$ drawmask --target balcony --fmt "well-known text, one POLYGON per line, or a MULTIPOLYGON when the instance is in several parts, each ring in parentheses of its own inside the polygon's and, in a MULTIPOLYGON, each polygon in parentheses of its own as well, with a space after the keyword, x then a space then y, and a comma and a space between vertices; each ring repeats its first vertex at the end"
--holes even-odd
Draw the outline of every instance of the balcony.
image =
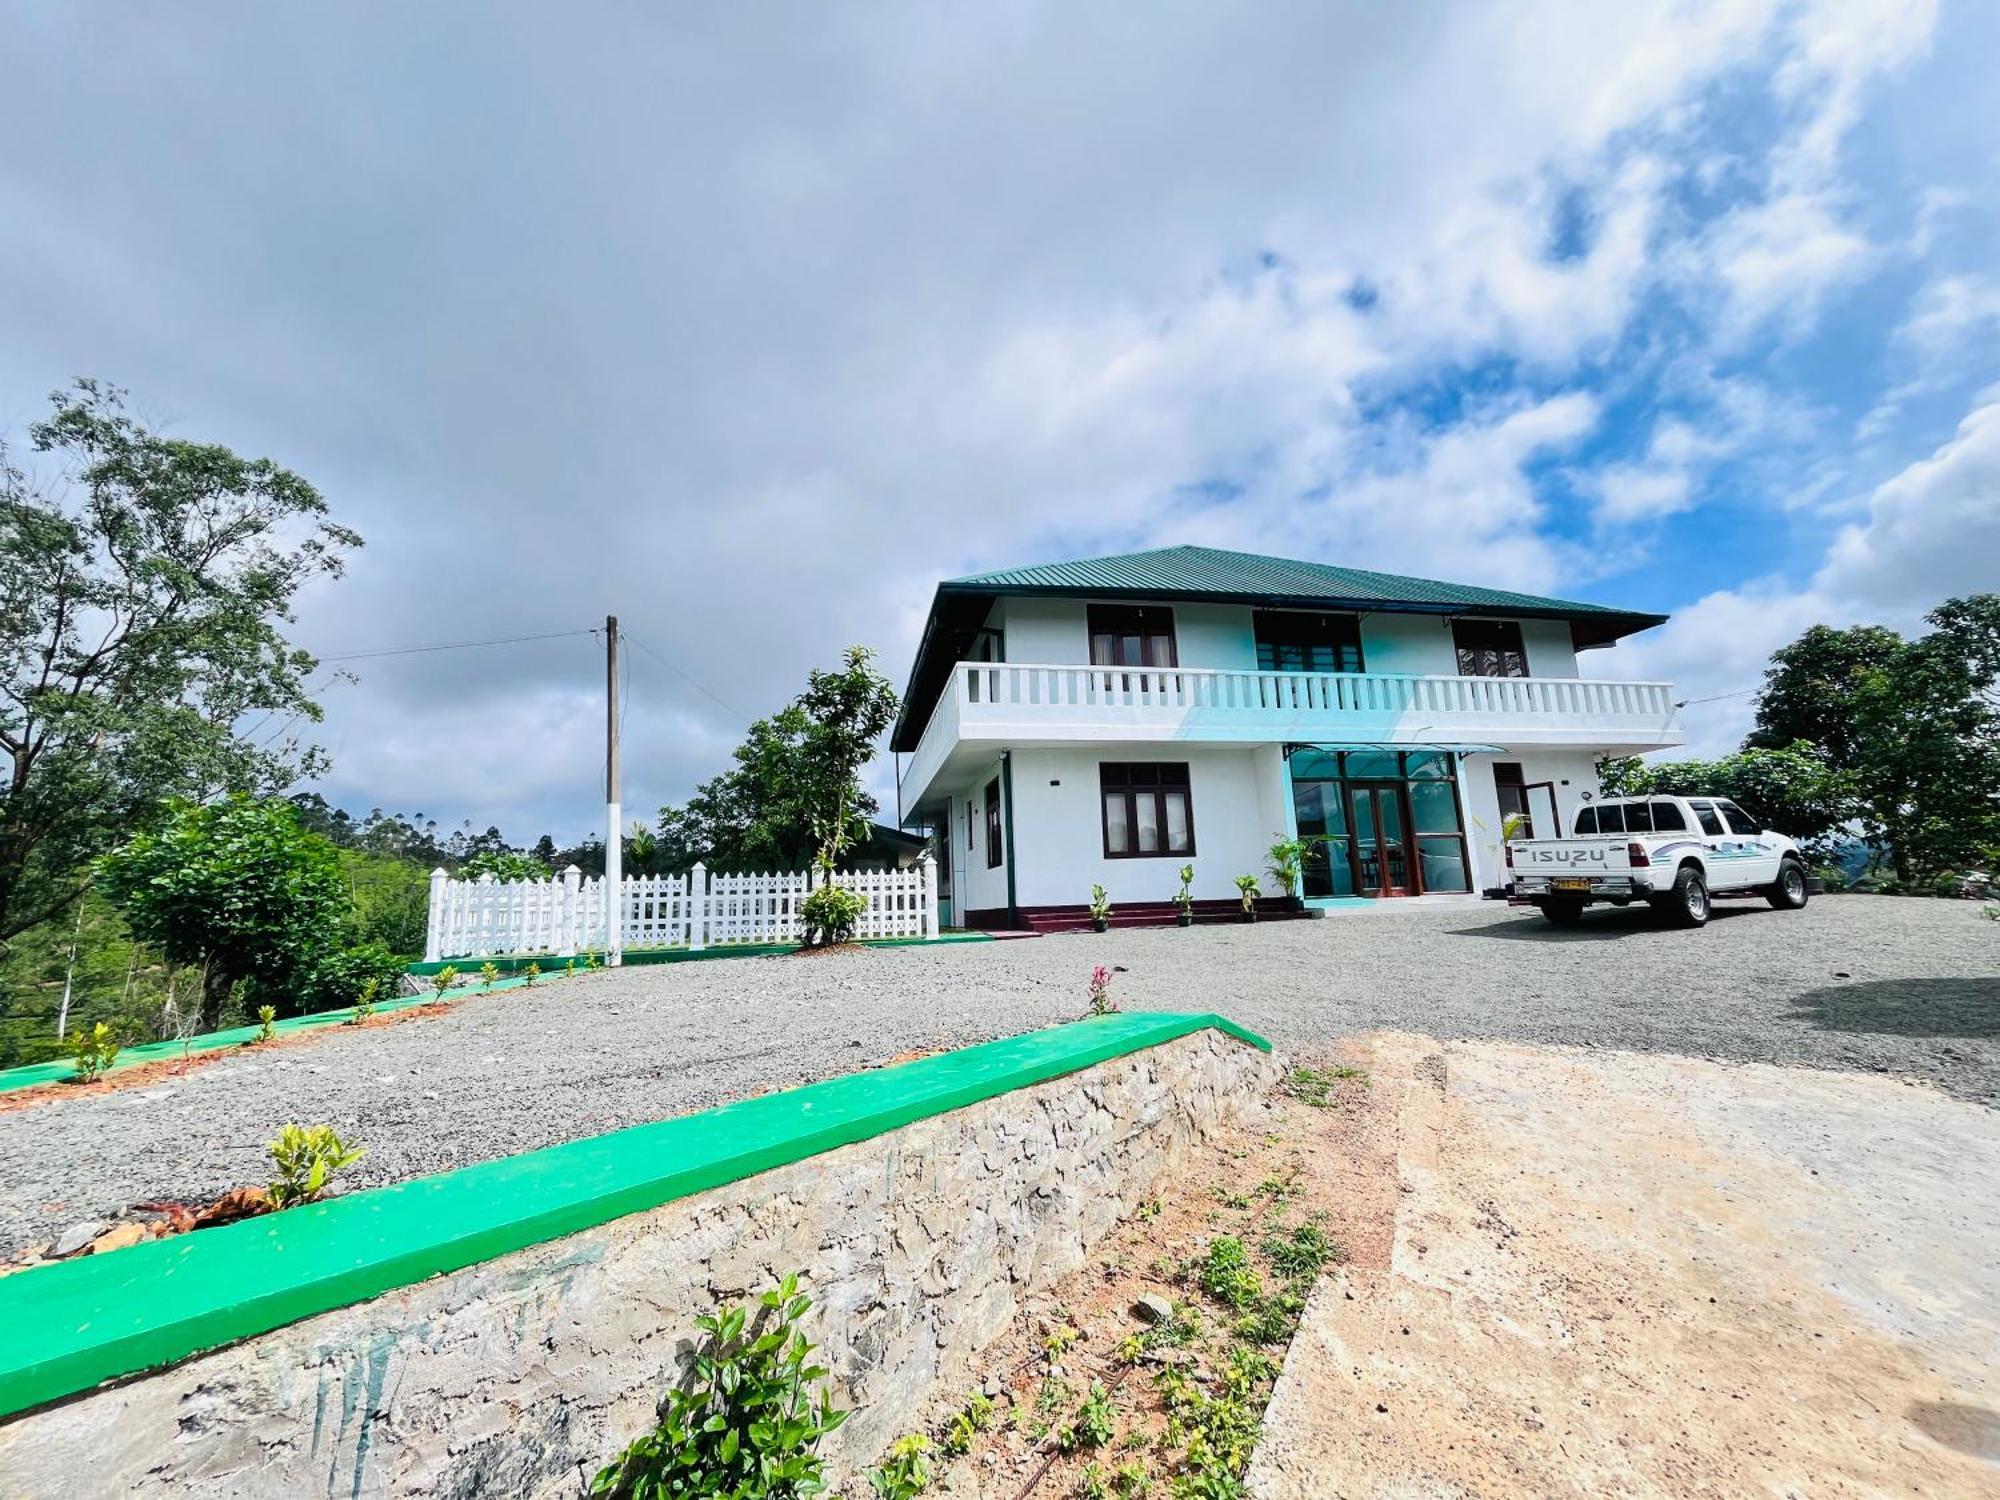
POLYGON ((911 811, 954 757, 1014 746, 1086 741, 1155 742, 1248 746, 1268 742, 1373 744, 1488 743, 1509 747, 1580 746, 1624 754, 1669 747, 1683 740, 1669 683, 1578 679, 1315 673, 1177 668, 1158 669, 959 662, 953 671, 902 776, 903 807, 911 811))

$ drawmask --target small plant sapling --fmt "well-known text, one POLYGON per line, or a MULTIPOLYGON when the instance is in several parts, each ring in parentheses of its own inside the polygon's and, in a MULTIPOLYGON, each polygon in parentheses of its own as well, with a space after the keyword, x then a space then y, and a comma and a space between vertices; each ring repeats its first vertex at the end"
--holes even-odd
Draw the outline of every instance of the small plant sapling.
POLYGON ((266 1005, 258 1009, 259 1029, 254 1041, 261 1044, 272 1040, 276 1037, 275 1022, 276 1014, 274 1006, 266 1005))
POLYGON ((1295 900, 1300 879, 1303 860, 1310 846, 1306 841, 1294 838, 1285 838, 1274 842, 1267 851, 1267 870, 1277 884, 1283 897, 1289 902, 1295 900))
POLYGON ((365 1148, 344 1143, 331 1126, 319 1125, 307 1127, 288 1122, 267 1146, 277 1172, 266 1191, 272 1206, 278 1210, 319 1200, 334 1177, 351 1166, 365 1154, 365 1148))
POLYGON ((460 974, 456 967, 448 965, 433 977, 434 991, 440 996, 459 982, 460 974))
POLYGON ((918 1433, 899 1437, 890 1447, 886 1462, 869 1472, 869 1480, 877 1500, 909 1500, 928 1489, 931 1476, 929 1461, 930 1441, 925 1435, 918 1433))
POLYGON ((1107 931, 1109 919, 1113 914, 1106 889, 1100 884, 1093 884, 1091 891, 1090 911, 1093 929, 1098 932, 1107 931))
POLYGON ((364 983, 346 1023, 350 1025, 360 1025, 374 1014, 376 999, 379 993, 379 981, 371 979, 364 983))
POLYGON ((1244 874, 1235 877, 1234 883, 1239 891, 1242 911, 1245 920, 1254 922, 1258 916, 1256 902, 1261 893, 1257 875, 1251 874, 1244 874))
POLYGON ((479 970, 481 982, 490 987, 501 979, 501 972, 497 965, 489 961, 482 964, 479 970))
POLYGON ((1189 927, 1193 922, 1193 901, 1191 890, 1195 867, 1190 863, 1181 867, 1178 873, 1180 882, 1180 887, 1174 899, 1178 909, 1178 926, 1189 927))
POLYGON ((819 947, 843 944, 852 940, 867 909, 867 899, 862 893, 827 883, 812 890, 801 904, 800 911, 806 947, 819 947))
POLYGON ((1090 1014, 1094 1016, 1103 1016, 1115 1012, 1118 1008, 1109 995, 1113 972, 1108 966, 1100 964, 1093 968, 1088 987, 1090 1014))
POLYGON ((531 985, 537 981, 543 971, 539 963, 531 960, 521 971, 531 985))
POLYGON ((88 1028, 79 1026, 70 1039, 69 1044, 74 1070, 70 1081, 86 1084, 94 1081, 110 1068, 120 1050, 120 1044, 115 1031, 108 1023, 98 1022, 88 1028))

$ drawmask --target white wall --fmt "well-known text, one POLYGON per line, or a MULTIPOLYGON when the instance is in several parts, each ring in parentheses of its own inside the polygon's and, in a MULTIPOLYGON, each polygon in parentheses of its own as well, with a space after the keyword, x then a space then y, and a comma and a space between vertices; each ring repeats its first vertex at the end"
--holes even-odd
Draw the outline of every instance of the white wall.
MULTIPOLYGON (((1501 842, 1501 819, 1492 768, 1496 761, 1520 762, 1526 783, 1552 781, 1562 824, 1561 833, 1568 833, 1587 792, 1596 797, 1600 789, 1595 765, 1603 752, 1591 750, 1528 748, 1466 757, 1459 766, 1461 798, 1466 818, 1468 845, 1474 868, 1474 891, 1505 884, 1506 876, 1501 842)), ((1554 832, 1538 825, 1546 819, 1547 794, 1539 790, 1531 793, 1531 806, 1538 818, 1537 837, 1550 836, 1554 832)))
POLYGON ((1198 899, 1236 899, 1235 875, 1264 872, 1264 851, 1286 832, 1279 748, 1212 750, 1179 747, 1102 745, 1083 748, 1014 750, 1015 828, 1020 854, 1016 897, 1023 906, 1078 905, 1088 902, 1092 883, 1105 885, 1113 904, 1169 901, 1179 892, 1179 866, 1188 861, 1195 866, 1194 896, 1198 899), (1101 761, 1185 762, 1189 765, 1195 854, 1125 859, 1104 858, 1098 768, 1101 761))
POLYGON ((1003 862, 998 866, 988 867, 985 807, 988 783, 1002 774, 997 756, 988 768, 983 769, 968 795, 953 797, 959 820, 957 854, 965 863, 965 903, 956 916, 962 925, 965 911, 1004 908, 1007 904, 1006 859, 1012 857, 1012 851, 1005 848, 1004 803, 1002 815, 1003 862), (966 828, 971 830, 971 849, 966 848, 966 828))
POLYGON ((1448 620, 1441 616, 1379 613, 1364 615, 1360 622, 1364 668, 1370 672, 1429 675, 1456 675, 1456 655, 1448 620))
POLYGON ((1537 620, 1521 620, 1520 624, 1530 672, 1533 677, 1572 678, 1578 676, 1576 655, 1570 624, 1565 621, 1537 620))

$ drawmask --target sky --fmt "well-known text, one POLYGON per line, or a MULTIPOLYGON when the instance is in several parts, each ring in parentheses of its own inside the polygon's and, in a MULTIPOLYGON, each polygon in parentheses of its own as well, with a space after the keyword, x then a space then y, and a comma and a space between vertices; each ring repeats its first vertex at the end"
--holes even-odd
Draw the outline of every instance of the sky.
POLYGON ((1590 675, 1674 681, 1696 754, 1734 748, 1769 652, 1814 622, 1915 627, 1937 601, 2000 583, 2000 6, 1915 0, 1556 0, 1515 4, 650 6, 489 4, 169 7, 47 0, 11 8, 0 68, 0 432, 18 442, 53 390, 84 374, 113 382, 162 430, 270 456, 307 476, 367 542, 345 574, 300 599, 294 639, 324 656, 329 799, 568 841, 601 819, 604 664, 588 628, 615 612, 627 633, 625 808, 643 818, 724 767, 749 718, 775 711, 851 642, 872 644, 900 687, 937 580, 997 567, 1192 542, 1669 611, 1670 624, 1583 660, 1590 675), (546 635, 504 647, 362 656, 416 645, 546 635))

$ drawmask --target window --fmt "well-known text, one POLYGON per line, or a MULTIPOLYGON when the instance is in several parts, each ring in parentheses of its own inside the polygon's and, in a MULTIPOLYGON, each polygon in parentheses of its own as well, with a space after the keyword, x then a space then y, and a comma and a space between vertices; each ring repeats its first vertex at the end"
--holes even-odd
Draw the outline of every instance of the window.
POLYGON ((985 792, 986 848, 987 866, 991 868, 998 867, 1003 861, 1001 781, 996 777, 988 783, 985 792))
POLYGON ((1388 891, 1466 891, 1469 883, 1462 810, 1458 801, 1455 760, 1450 754, 1433 752, 1347 751, 1300 746, 1293 748, 1287 760, 1297 829, 1309 846, 1303 868, 1303 893, 1309 897, 1383 894, 1388 891))
POLYGON ((1764 831, 1762 824, 1732 801, 1725 799, 1718 799, 1716 806, 1726 817, 1731 830, 1738 835, 1754 835, 1764 831))
POLYGON ((1460 676, 1525 677, 1529 675, 1520 627, 1517 622, 1455 619, 1452 623, 1460 676))
POLYGON ((1171 609, 1157 606, 1090 606, 1087 612, 1092 666, 1171 667, 1178 665, 1171 609))
POLYGON ((975 848, 974 807, 972 799, 967 797, 965 807, 966 846, 968 854, 975 848))
POLYGON ((1598 809, 1594 807, 1586 807, 1578 812, 1574 826, 1574 833, 1579 836, 1593 834, 1598 831, 1597 822, 1598 809))
POLYGON ((1690 808, 1694 811, 1703 833, 1710 836, 1722 836, 1725 830, 1711 803, 1704 801, 1689 802, 1690 808))
POLYGON ((1687 831, 1687 823, 1679 805, 1673 801, 1657 800, 1650 805, 1654 832, 1659 833, 1687 831))
POLYGON ((1629 833, 1652 833, 1654 829, 1651 804, 1646 802, 1633 802, 1625 804, 1624 810, 1625 820, 1625 831, 1629 833))
POLYGON ((1357 673, 1364 670, 1357 616, 1338 614, 1315 614, 1285 611, 1255 611, 1252 618, 1260 670, 1357 673))
POLYGON ((1623 834, 1626 830, 1623 805, 1615 803, 1599 804, 1596 831, 1600 834, 1623 834))
POLYGON ((1159 764, 1137 763, 1104 763, 1100 767, 1103 844, 1106 858, 1152 857, 1194 854, 1189 769, 1185 763, 1159 764))

